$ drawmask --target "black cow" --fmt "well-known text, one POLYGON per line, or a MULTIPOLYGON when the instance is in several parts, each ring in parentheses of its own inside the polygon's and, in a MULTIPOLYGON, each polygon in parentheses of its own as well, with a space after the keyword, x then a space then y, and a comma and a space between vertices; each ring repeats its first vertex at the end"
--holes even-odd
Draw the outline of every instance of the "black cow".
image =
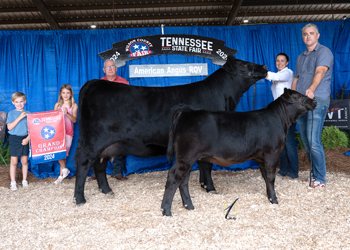
POLYGON ((222 111, 214 112, 202 110, 194 110, 187 106, 181 106, 174 110, 172 127, 169 134, 169 141, 167 153, 168 160, 172 163, 174 152, 176 157, 175 163, 169 171, 161 207, 164 215, 171 216, 171 205, 177 186, 179 188, 183 204, 187 209, 194 209, 188 189, 188 182, 192 166, 198 159, 223 166, 240 163, 250 160, 256 160, 266 184, 268 198, 272 204, 278 204, 274 186, 276 170, 285 143, 287 131, 291 124, 308 111, 316 108, 317 102, 293 90, 285 89, 284 94, 263 109, 249 112, 226 112, 222 111))
MULTIPOLYGON (((108 184, 105 172, 109 157, 115 157, 125 155, 132 155, 140 157, 149 157, 165 155, 168 142, 168 134, 171 121, 171 108, 178 104, 183 103, 199 109, 216 110, 234 110, 244 92, 259 79, 265 78, 268 67, 235 59, 233 56, 229 56, 225 65, 203 80, 198 82, 186 85, 166 87, 147 87, 131 86, 100 80, 93 80, 86 83, 82 88, 79 94, 79 129, 80 135, 75 158, 77 166, 75 192, 75 196, 77 205, 85 204, 84 191, 85 180, 91 167, 94 166, 99 188, 106 194, 113 194, 108 184)), ((206 170, 206 182, 211 184, 211 189, 215 190, 210 175, 211 163, 199 163, 200 168, 206 170)))

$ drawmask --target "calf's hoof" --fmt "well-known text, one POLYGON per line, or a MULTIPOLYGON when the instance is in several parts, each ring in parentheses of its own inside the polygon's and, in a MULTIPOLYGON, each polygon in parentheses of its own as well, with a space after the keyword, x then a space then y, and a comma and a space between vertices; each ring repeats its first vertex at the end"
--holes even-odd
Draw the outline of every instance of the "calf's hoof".
POLYGON ((205 189, 207 193, 217 194, 216 190, 215 189, 215 188, 211 190, 208 189, 207 185, 206 185, 203 183, 200 184, 201 188, 205 189))
POLYGON ((113 193, 115 192, 111 191, 105 194, 110 198, 113 198, 115 194, 113 193))
POLYGON ((184 204, 183 206, 188 210, 194 210, 194 208, 193 204, 184 204))
POLYGON ((269 198, 269 201, 273 204, 278 204, 277 198, 269 198))
POLYGON ((161 209, 162 211, 163 216, 172 216, 171 211, 169 210, 161 209))
POLYGON ((114 191, 113 193, 112 189, 108 188, 109 189, 105 188, 106 189, 99 188, 100 191, 104 194, 112 196, 114 195, 114 191))
POLYGON ((76 206, 79 207, 83 206, 86 202, 86 200, 85 199, 81 201, 78 202, 75 198, 76 206))

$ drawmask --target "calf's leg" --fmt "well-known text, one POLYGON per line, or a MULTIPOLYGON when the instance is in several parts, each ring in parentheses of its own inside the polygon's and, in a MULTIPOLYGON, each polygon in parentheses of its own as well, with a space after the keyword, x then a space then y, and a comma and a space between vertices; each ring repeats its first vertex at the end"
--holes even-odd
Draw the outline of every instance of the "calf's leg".
MULTIPOLYGON (((171 207, 174 195, 181 182, 185 179, 190 170, 191 166, 188 165, 190 164, 181 164, 181 167, 177 160, 174 165, 172 167, 168 172, 168 176, 165 188, 165 190, 161 206, 161 208, 163 215, 167 216, 171 216, 171 207)), ((191 198, 189 196, 185 198, 185 202, 186 200, 191 198)))
POLYGON ((263 177, 265 181, 268 199, 272 204, 278 204, 277 197, 275 192, 274 185, 276 173, 276 167, 278 162, 272 166, 270 165, 265 166, 265 163, 258 163, 259 168, 263 177))
POLYGON ((194 207, 191 200, 189 192, 188 185, 190 174, 190 170, 188 173, 182 181, 179 186, 179 189, 183 204, 184 207, 189 210, 193 210, 194 208, 194 207))
POLYGON ((114 194, 112 190, 109 186, 106 176, 106 170, 108 162, 108 158, 103 158, 103 160, 101 163, 99 158, 94 164, 94 169, 98 185, 100 190, 105 194, 113 196, 114 194))
POLYGON ((211 173, 213 164, 208 162, 201 161, 197 161, 200 173, 200 183, 202 188, 206 189, 206 191, 214 194, 218 194, 217 193, 212 180, 211 173))

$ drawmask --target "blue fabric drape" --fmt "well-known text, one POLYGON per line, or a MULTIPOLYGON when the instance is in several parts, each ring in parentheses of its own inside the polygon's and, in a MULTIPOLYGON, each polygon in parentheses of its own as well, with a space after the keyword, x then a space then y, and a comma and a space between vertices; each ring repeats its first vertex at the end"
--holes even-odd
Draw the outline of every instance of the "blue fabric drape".
MULTIPOLYGON (((27 103, 25 108, 33 112, 52 110, 58 99, 59 88, 64 84, 70 84, 73 89, 75 101, 78 101, 79 91, 86 81, 103 77, 103 62, 97 53, 110 49, 113 43, 132 38, 144 36, 161 34, 161 27, 150 28, 89 30, 32 31, 0 31, 0 94, 5 97, 5 103, 0 104, 0 110, 8 111, 13 109, 11 102, 11 96, 13 92, 20 91, 27 95, 27 103)), ((301 29, 307 23, 292 24, 210 27, 165 27, 165 34, 190 34, 211 37, 225 41, 225 45, 238 50, 236 57, 243 60, 267 65, 270 71, 277 71, 275 64, 275 56, 282 51, 290 56, 289 68, 295 71, 295 65, 298 55, 306 49, 301 36, 301 29)), ((345 83, 345 91, 350 92, 350 78, 348 62, 350 58, 350 20, 344 21, 316 22, 320 32, 320 43, 331 49, 335 56, 334 74, 332 80, 332 88, 333 98, 345 83)), ((202 63, 208 63, 208 69, 209 75, 220 67, 205 58, 174 55, 164 55, 138 59, 127 62, 125 66, 118 68, 117 74, 129 80, 131 85, 146 86, 168 86, 191 83, 203 79, 204 77, 129 78, 129 64, 202 63)), ((270 88, 271 83, 265 80, 260 80, 243 95, 236 111, 246 111, 263 108, 273 100, 270 88)), ((127 156, 127 174, 166 169, 170 167, 165 157, 157 157, 146 159, 127 156)), ((56 161, 50 164, 30 165, 32 171, 38 178, 57 177, 59 172, 59 165, 56 161)), ((72 148, 66 164, 71 171, 72 176, 75 172, 74 162, 73 158, 79 135, 78 127, 75 123, 75 131, 72 148)), ((247 162, 229 167, 228 170, 235 170, 256 167, 255 162, 247 162)), ((106 173, 110 173, 110 164, 106 173)), ((214 168, 221 169, 218 165, 214 168)))
POLYGON ((341 90, 344 86, 344 97, 350 96, 350 68, 349 64, 350 54, 350 19, 346 19, 343 25, 345 25, 341 31, 338 42, 335 49, 335 56, 336 58, 334 66, 334 71, 336 72, 335 77, 334 95, 338 93, 341 94, 341 90))

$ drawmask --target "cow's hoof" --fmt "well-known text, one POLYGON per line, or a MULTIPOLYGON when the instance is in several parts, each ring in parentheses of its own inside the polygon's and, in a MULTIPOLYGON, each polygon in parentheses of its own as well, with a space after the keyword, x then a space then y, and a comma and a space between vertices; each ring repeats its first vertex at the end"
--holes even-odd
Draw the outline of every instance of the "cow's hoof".
POLYGON ((76 204, 77 207, 79 207, 83 206, 86 202, 82 203, 76 204))
POLYGON ((184 204, 184 207, 188 210, 194 210, 194 206, 191 204, 184 204))
POLYGON ((209 193, 213 194, 217 194, 217 191, 216 190, 212 190, 210 191, 206 191, 209 193))
POLYGON ((111 191, 105 194, 110 198, 113 198, 115 194, 113 193, 115 192, 111 191))

